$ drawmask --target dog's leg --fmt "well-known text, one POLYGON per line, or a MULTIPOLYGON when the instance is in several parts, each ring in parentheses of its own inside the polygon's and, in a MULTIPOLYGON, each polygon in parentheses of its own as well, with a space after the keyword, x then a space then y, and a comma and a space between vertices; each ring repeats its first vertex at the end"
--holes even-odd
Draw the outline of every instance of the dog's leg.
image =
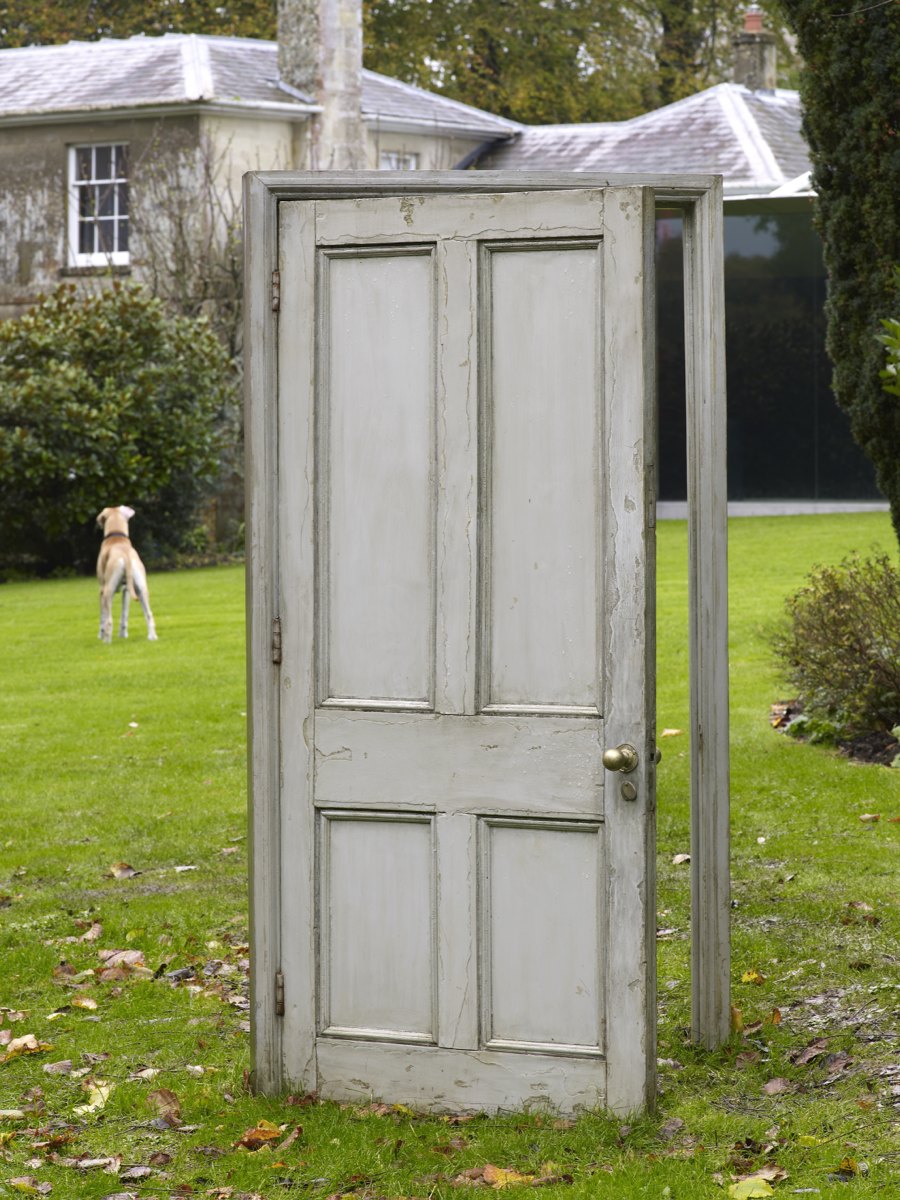
POLYGON ((122 603, 119 633, 120 638, 128 638, 128 618, 130 597, 127 582, 122 587, 122 603))
POLYGON ((101 580, 100 599, 100 629, 99 636, 101 640, 107 643, 111 643, 113 617, 112 612, 113 598, 122 581, 124 573, 124 567, 121 560, 108 563, 108 574, 101 580))
POLYGON ((147 580, 143 565, 139 560, 132 560, 132 578, 137 596, 142 608, 148 631, 148 640, 158 640, 154 618, 150 606, 147 580))

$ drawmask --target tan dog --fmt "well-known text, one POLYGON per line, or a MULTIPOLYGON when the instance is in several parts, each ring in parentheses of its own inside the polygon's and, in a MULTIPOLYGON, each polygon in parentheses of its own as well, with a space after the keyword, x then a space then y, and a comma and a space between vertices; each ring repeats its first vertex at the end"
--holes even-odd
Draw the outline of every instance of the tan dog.
POLYGON ((148 587, 145 568, 129 537, 128 524, 135 511, 126 505, 105 508, 97 515, 97 523, 105 533, 97 564, 97 574, 100 586, 100 640, 111 643, 113 598, 117 590, 122 589, 123 595, 119 637, 128 637, 128 613, 130 598, 140 600, 148 630, 148 639, 157 640, 154 618, 150 608, 148 587))

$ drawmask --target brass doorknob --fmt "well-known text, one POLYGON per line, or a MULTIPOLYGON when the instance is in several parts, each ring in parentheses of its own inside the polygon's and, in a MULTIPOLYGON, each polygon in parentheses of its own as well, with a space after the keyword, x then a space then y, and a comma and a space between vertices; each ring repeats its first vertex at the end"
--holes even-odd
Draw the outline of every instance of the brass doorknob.
POLYGON ((607 770, 619 772, 625 774, 632 772, 638 766, 638 753, 632 745, 624 743, 616 747, 607 749, 602 753, 602 763, 607 770))

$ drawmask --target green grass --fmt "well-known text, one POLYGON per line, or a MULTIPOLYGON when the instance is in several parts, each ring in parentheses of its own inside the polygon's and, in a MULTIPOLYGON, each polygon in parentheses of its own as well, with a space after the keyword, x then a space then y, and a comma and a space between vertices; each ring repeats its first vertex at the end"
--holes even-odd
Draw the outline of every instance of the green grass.
MULTIPOLYGON (((103 647, 96 639, 96 585, 87 579, 0 586, 0 963, 0 1032, 53 1047, 0 1062, 0 1107, 23 1115, 0 1117, 0 1196, 22 1194, 9 1181, 24 1177, 52 1185, 54 1197, 229 1195, 385 1196, 452 1196, 460 1173, 490 1165, 553 1178, 547 1197, 724 1197, 733 1177, 770 1162, 789 1172, 775 1194, 815 1188, 821 1196, 900 1196, 900 1085, 897 858, 900 834, 900 771, 855 764, 773 733, 768 705, 783 697, 765 638, 787 595, 814 563, 893 543, 886 515, 734 520, 731 527, 733 993, 746 1029, 716 1054, 689 1045, 688 872, 672 856, 688 849, 687 735, 661 737, 659 844, 661 1090, 657 1112, 628 1123, 589 1113, 573 1124, 540 1114, 477 1118, 458 1125, 395 1108, 353 1108, 257 1098, 246 1088, 246 897, 243 571, 234 567, 155 575, 151 582, 161 641, 148 644, 138 610, 129 642, 103 647), (262 1121, 303 1133, 281 1152, 236 1148, 242 1134, 262 1121), (104 949, 140 951, 144 966, 100 978, 104 949), (92 1078, 115 1084, 102 1109, 76 1116, 92 1078), (178 1096, 181 1126, 160 1122, 160 1089, 178 1096), (815 1038, 828 1039, 824 1052, 804 1066, 790 1059, 815 1038), (868 1165, 847 1182, 831 1178, 845 1157, 868 1165), (135 1164, 152 1168, 145 1180, 116 1176, 135 1164), (124 861, 140 874, 116 880, 108 870, 124 861), (768 1096, 764 1084, 785 1077, 791 1090, 768 1096), (43 1066, 65 1060, 72 1070, 48 1075, 43 1066), (109 1171, 77 1163, 112 1158, 109 1171), (759 984, 740 981, 751 969, 765 977, 759 984), (96 922, 103 926, 95 940, 81 940, 96 922)), ((663 523, 659 536, 659 729, 687 729, 686 534, 683 523, 663 523)))

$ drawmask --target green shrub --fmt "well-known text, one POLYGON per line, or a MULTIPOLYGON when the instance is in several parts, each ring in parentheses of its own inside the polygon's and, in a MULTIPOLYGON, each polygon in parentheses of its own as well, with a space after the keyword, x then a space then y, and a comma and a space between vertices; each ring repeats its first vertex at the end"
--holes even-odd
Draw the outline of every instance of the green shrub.
POLYGON ((882 324, 886 332, 878 336, 878 340, 885 345, 885 365, 880 374, 883 390, 889 394, 900 397, 900 320, 890 319, 882 319, 882 324))
POLYGON ((813 571, 804 587, 786 600, 788 623, 773 639, 776 652, 784 664, 786 676, 803 703, 808 720, 815 719, 819 731, 828 723, 849 734, 891 729, 900 723, 900 571, 885 553, 866 560, 851 555, 836 566, 820 566, 813 571))
POLYGON ((127 503, 136 509, 135 532, 142 554, 151 559, 163 552, 177 551, 197 526, 196 513, 216 479, 232 404, 232 370, 226 354, 205 321, 170 315, 160 302, 139 287, 114 285, 87 297, 64 285, 19 319, 0 323, 0 555, 46 567, 87 566, 96 556, 98 542, 94 519, 103 506, 127 503))

